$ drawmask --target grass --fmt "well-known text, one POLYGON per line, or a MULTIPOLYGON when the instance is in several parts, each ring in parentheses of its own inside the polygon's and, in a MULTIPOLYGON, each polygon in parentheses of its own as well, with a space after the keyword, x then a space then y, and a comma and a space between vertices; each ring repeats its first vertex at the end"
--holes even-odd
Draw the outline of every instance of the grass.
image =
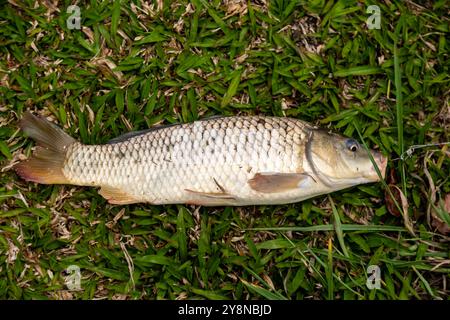
POLYGON ((446 1, 399 1, 360 3, 353 1, 191 1, 130 1, 80 2, 82 30, 69 30, 66 25, 68 1, 61 1, 56 9, 46 2, 15 0, 2 5, 0 13, 0 299, 420 299, 449 299, 450 251, 448 233, 450 197, 450 161, 448 143, 450 136, 448 21, 446 1), (17 122, 28 109, 50 117, 75 138, 85 143, 100 144, 130 130, 141 130, 155 124, 187 122, 214 115, 258 114, 297 117, 317 125, 363 141, 365 146, 379 149, 390 158, 386 183, 364 185, 290 205, 235 208, 208 208, 176 205, 160 206, 138 205, 116 206, 107 204, 94 188, 34 184, 23 181, 10 169, 12 165, 30 154, 33 142, 17 131, 17 122), (382 28, 369 30, 366 24, 368 4, 380 5, 382 28), (68 290, 66 268, 76 264, 81 272, 81 290, 68 290), (381 268, 381 289, 367 289, 367 267, 374 264, 381 268), (410 146, 422 146, 406 154, 410 146))

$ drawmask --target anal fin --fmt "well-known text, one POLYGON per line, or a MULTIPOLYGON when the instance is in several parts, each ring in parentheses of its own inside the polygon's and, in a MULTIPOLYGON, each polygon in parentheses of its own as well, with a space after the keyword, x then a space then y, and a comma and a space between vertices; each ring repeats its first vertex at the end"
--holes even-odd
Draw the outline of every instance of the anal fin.
POLYGON ((99 194, 103 196, 109 203, 114 204, 123 204, 121 205, 128 204, 137 203, 141 201, 137 200, 130 195, 126 193, 120 189, 112 187, 106 186, 102 186, 100 190, 99 189, 99 194))

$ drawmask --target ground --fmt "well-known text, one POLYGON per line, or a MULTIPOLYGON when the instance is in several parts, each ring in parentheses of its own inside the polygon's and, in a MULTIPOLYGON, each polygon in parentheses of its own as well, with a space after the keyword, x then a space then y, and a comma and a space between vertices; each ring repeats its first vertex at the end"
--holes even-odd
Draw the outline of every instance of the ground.
POLYGON ((366 1, 228 1, 129 1, 76 1, 79 11, 69 11, 70 1, 9 0, 0 7, 0 297, 10 299, 399 299, 448 299, 450 274, 449 240, 450 182, 450 131, 448 31, 448 1, 366 1), (83 143, 99 144, 128 131, 144 129, 154 124, 187 122, 214 115, 270 115, 294 117, 363 141, 389 158, 386 182, 364 185, 290 205, 214 208, 176 205, 156 206, 141 204, 121 206, 107 204, 95 188, 36 184, 21 180, 11 168, 16 163, 30 155, 34 143, 18 131, 18 122, 26 109, 47 117, 83 143), (79 12, 81 30, 77 29, 76 17, 79 12))

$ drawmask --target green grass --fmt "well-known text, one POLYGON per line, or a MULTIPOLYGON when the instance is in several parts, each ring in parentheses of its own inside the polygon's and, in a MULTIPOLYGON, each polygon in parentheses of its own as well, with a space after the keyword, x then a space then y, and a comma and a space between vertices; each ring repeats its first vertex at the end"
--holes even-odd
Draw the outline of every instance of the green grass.
POLYGON ((373 2, 381 8, 381 30, 366 29, 366 6, 353 1, 266 1, 200 1, 160 1, 145 7, 140 0, 80 3, 83 30, 69 30, 66 25, 68 1, 59 2, 59 10, 28 0, 14 0, 0 8, 0 268, 0 298, 15 299, 345 299, 448 299, 450 274, 449 219, 445 199, 450 193, 450 162, 448 142, 450 138, 448 20, 446 1, 403 1, 373 2), (116 206, 108 204, 93 188, 34 184, 22 181, 10 167, 31 153, 33 142, 17 131, 17 124, 25 109, 51 117, 71 135, 84 143, 101 144, 127 131, 144 129, 154 124, 187 122, 214 115, 258 114, 295 117, 360 140, 369 148, 377 148, 390 158, 386 183, 364 185, 290 205, 235 208, 210 208, 176 205, 160 206, 140 205, 116 206), (82 272, 81 291, 67 290, 65 269, 76 264, 82 272), (368 265, 381 267, 381 289, 369 290, 366 285, 368 265), (404 194, 408 206, 398 197, 394 185, 404 194), (412 145, 424 146, 405 156, 405 152, 412 145))

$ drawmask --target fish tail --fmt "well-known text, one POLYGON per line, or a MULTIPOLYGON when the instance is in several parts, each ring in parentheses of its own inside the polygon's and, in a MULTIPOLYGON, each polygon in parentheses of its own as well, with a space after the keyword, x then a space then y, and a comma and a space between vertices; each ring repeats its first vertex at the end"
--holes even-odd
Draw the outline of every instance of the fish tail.
POLYGON ((71 137, 60 128, 54 124, 41 117, 33 115, 31 112, 26 112, 23 117, 20 123, 20 127, 26 134, 37 142, 37 147, 31 158, 14 166, 16 173, 27 181, 31 181, 43 184, 62 184, 69 183, 63 172, 63 168, 68 146, 77 141, 71 137))

